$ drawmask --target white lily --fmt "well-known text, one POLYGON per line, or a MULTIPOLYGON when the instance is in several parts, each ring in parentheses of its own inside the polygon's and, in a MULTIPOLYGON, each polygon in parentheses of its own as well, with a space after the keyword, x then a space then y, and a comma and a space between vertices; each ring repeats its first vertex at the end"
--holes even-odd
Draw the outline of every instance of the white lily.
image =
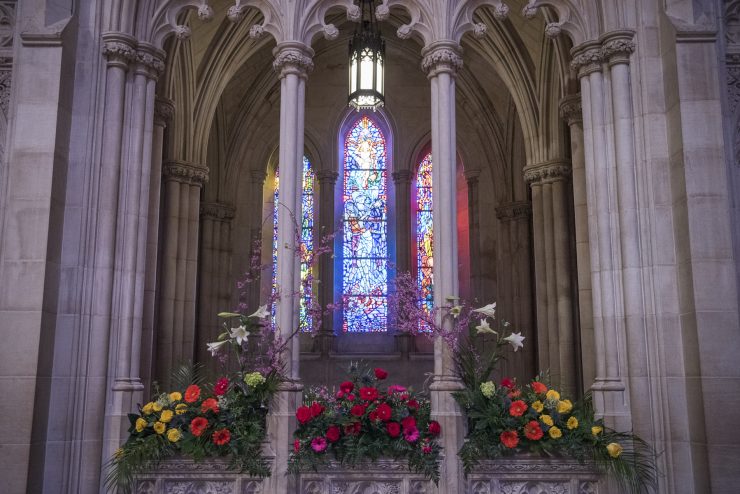
POLYGON ((221 347, 228 343, 228 340, 222 340, 224 341, 220 341, 209 343, 207 343, 207 347, 212 356, 216 356, 216 354, 220 352, 221 347))
POLYGON ((511 344, 515 352, 516 352, 518 348, 523 348, 523 340, 526 338, 522 336, 520 331, 520 333, 512 333, 507 337, 503 339, 511 344))
POLYGON ((477 334, 483 334, 481 333, 492 334, 497 334, 497 332, 491 328, 489 324, 487 319, 483 319, 480 325, 476 326, 477 334))
POLYGON ((242 343, 247 341, 248 337, 248 333, 245 325, 241 325, 237 327, 230 330, 230 338, 236 340, 237 344, 241 345, 242 343))
POLYGON ((495 318, 496 304, 496 302, 493 303, 477 309, 472 310, 475 312, 478 312, 483 314, 488 317, 495 318))
POLYGON ((462 310, 462 306, 458 305, 453 307, 452 307, 449 312, 453 317, 454 318, 458 318, 460 315, 462 310))
POLYGON ((267 309, 267 305, 261 305, 255 313, 252 314, 248 317, 255 317, 259 319, 262 319, 267 317, 271 314, 270 313, 267 309))

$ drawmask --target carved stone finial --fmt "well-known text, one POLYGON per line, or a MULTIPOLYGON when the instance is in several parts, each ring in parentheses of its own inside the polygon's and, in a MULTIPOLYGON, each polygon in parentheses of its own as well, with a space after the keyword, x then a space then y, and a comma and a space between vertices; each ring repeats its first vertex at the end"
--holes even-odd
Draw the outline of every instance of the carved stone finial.
POLYGON ((177 39, 184 40, 188 39, 191 35, 191 30, 189 26, 185 25, 177 25, 174 29, 174 33, 177 39))
POLYGON ((274 51, 275 55, 273 66, 274 70, 280 73, 280 77, 283 77, 289 73, 297 73, 299 76, 304 77, 313 70, 314 66, 312 59, 313 54, 313 50, 303 44, 297 43, 284 43, 277 46, 274 51))
POLYGON ((505 3, 501 3, 501 4, 496 6, 493 11, 494 18, 499 21, 505 20, 508 16, 509 12, 509 7, 505 3))
POLYGON ((422 50, 423 57, 421 66, 423 71, 431 78, 442 72, 447 72, 454 75, 463 65, 463 60, 461 56, 461 49, 458 45, 447 42, 437 42, 430 45, 422 50))
POLYGON ((262 37, 265 33, 265 29, 263 25, 261 24, 256 24, 252 26, 251 27, 249 31, 249 37, 253 39, 258 39, 262 37))
POLYGON ((377 20, 380 21, 384 21, 388 19, 390 14, 389 8, 386 4, 381 4, 376 8, 375 15, 377 20))
POLYGON ((475 37, 479 39, 484 38, 487 32, 487 25, 483 23, 475 23, 473 27, 473 32, 475 37))
POLYGON ((522 14, 526 19, 530 20, 536 17, 539 7, 536 6, 530 3, 530 4, 525 5, 523 9, 522 10, 522 14))
MULTIPOLYGON (((348 8, 347 9, 347 19, 352 22, 359 22, 362 16, 362 12, 359 6, 355 4, 348 8)), ((376 17, 380 20, 385 20, 378 17, 376 17)))
POLYGON ((583 122, 583 118, 581 98, 580 94, 576 94, 565 97, 561 100, 559 109, 560 115, 569 125, 583 122))
POLYGON ((323 27, 324 37, 327 40, 336 40, 339 35, 339 31, 334 24, 328 24, 323 27))
POLYGON ((160 97, 157 97, 155 101, 154 114, 154 123, 163 127, 168 125, 174 117, 175 108, 172 100, 160 97))
POLYGON ((545 36, 549 38, 549 39, 553 39, 559 36, 562 32, 562 24, 555 22, 553 23, 548 23, 545 28, 545 36))
POLYGON ((207 4, 201 4, 198 9, 197 14, 200 20, 205 21, 209 21, 213 18, 214 12, 212 8, 207 4))
POLYGON ((244 16, 246 9, 244 6, 239 6, 235 5, 230 7, 227 11, 227 17, 230 21, 235 22, 240 21, 244 16))
POLYGON ((409 24, 404 24, 398 28, 396 33, 398 38, 404 40, 409 39, 413 33, 413 29, 411 25, 409 24))

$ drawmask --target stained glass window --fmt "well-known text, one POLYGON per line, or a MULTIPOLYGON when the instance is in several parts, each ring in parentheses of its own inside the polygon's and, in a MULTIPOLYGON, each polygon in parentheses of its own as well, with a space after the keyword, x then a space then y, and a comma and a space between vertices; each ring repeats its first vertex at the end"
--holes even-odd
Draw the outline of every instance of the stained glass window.
POLYGON ((432 193, 432 156, 429 152, 419 164, 416 179, 416 245, 417 281, 421 296, 420 302, 425 310, 431 312, 434 306, 433 293, 433 238, 432 193))
MULTIPOLYGON (((314 194, 314 176, 310 161, 304 155, 303 162, 301 211, 301 260, 300 264, 301 280, 301 293, 299 309, 299 326, 301 331, 310 331, 312 327, 312 320, 310 310, 312 299, 312 284, 309 279, 311 275, 311 259, 313 248, 314 194)), ((272 258, 273 262, 272 283, 272 292, 274 297, 277 290, 277 245, 278 217, 280 213, 278 190, 279 180, 279 170, 276 170, 273 198, 274 203, 273 224, 273 247, 272 258)), ((275 303, 272 308, 273 322, 275 317, 275 303)))
POLYGON ((377 124, 366 115, 355 122, 345 136, 342 184, 343 224, 342 255, 343 332, 385 332, 387 323, 388 267, 388 207, 387 188, 386 139, 377 124))

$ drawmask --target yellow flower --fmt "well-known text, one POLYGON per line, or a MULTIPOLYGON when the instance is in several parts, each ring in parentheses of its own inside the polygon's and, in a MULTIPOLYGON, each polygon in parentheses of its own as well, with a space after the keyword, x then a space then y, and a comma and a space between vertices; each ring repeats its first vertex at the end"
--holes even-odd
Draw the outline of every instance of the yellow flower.
POLYGON ((183 403, 179 403, 181 404, 177 404, 175 408, 175 411, 177 415, 181 415, 185 413, 187 410, 187 404, 183 403))
POLYGON ((540 418, 541 421, 547 425, 552 427, 553 425, 553 421, 550 415, 541 415, 540 418))
POLYGON ((172 419, 174 415, 173 411, 168 409, 164 409, 166 410, 163 410, 160 416, 160 421, 164 423, 169 423, 172 419))
POLYGON ((571 430, 578 428, 579 424, 579 422, 576 417, 571 416, 568 420, 567 423, 567 427, 570 431, 571 430))
POLYGON ((116 459, 120 459, 124 457, 125 453, 123 449, 124 448, 119 448, 114 452, 114 456, 116 459))
POLYGON ((534 401, 531 406, 536 412, 541 413, 543 410, 544 406, 542 402, 538 400, 536 401, 534 401))
POLYGON ((557 427, 553 426, 548 431, 549 434, 551 438, 556 439, 561 438, 562 434, 561 430, 557 427))
POLYGON ((251 387, 255 387, 263 384, 266 380, 262 374, 258 372, 253 372, 245 375, 244 381, 247 385, 251 387))
POLYGON ((163 407, 161 403, 157 402, 154 402, 153 405, 153 411, 155 412, 159 412, 161 411, 163 407))
POLYGON ((557 408, 558 413, 563 414, 569 413, 572 410, 573 406, 570 400, 564 400, 562 401, 558 401, 557 408))
POLYGON ((549 400, 554 400, 552 401, 560 400, 560 393, 552 389, 546 393, 546 398, 549 400))
POLYGON ((600 434, 603 430, 603 427, 599 426, 592 426, 591 431, 592 435, 596 436, 600 434))
POLYGON ((167 431, 167 439, 171 442, 176 442, 180 440, 182 435, 179 429, 173 428, 172 428, 167 431))
POLYGON ((141 432, 145 429, 147 425, 147 421, 143 418, 139 417, 135 422, 135 426, 136 432, 141 432))
POLYGON ((623 447, 618 443, 611 443, 606 446, 608 452, 611 457, 616 458, 620 456, 623 450, 623 447))
POLYGON ((143 408, 142 406, 142 412, 146 415, 148 415, 152 413, 153 411, 154 403, 152 402, 147 403, 143 408))
POLYGON ((182 395, 181 393, 176 391, 169 394, 169 398, 171 402, 175 402, 183 400, 182 399, 182 395))
POLYGON ((158 434, 162 434, 166 431, 166 426, 163 422, 157 421, 154 425, 154 431, 158 434))
POLYGON ((487 398, 492 398, 495 392, 496 388, 495 384, 491 381, 486 381, 488 382, 481 383, 480 388, 482 394, 487 398))

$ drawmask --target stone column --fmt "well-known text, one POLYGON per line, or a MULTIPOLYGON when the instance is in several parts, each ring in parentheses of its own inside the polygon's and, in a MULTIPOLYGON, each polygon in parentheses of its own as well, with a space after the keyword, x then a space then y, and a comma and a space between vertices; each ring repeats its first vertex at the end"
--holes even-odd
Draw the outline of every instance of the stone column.
MULTIPOLYGON (((448 304, 447 296, 457 296, 459 292, 457 244, 456 185, 456 131, 455 108, 455 80, 457 72, 462 66, 461 49, 457 43, 448 41, 435 41, 422 49, 422 69, 426 72, 431 84, 431 116, 434 198, 433 204, 434 252, 434 305, 440 307, 448 304)), ((438 337, 434 345, 434 379, 431 386, 432 414, 442 425, 443 434, 441 441, 446 453, 442 466, 442 480, 439 486, 440 492, 457 492, 463 481, 461 466, 455 452, 459 450, 465 433, 461 410, 452 396, 452 392, 462 388, 462 384, 457 376, 451 349, 438 337)), ((443 326, 451 326, 453 322, 451 316, 444 316, 440 322, 443 326)))
POLYGON ((128 123, 123 134, 123 140, 129 144, 123 150, 118 203, 113 303, 111 318, 112 341, 109 348, 114 358, 114 380, 107 401, 105 437, 112 443, 106 446, 111 454, 127 435, 130 424, 127 416, 142 399, 143 386, 139 374, 141 350, 143 307, 148 230, 155 90, 156 79, 164 69, 164 53, 147 44, 139 43, 133 67, 134 71, 124 120, 128 123))
POLYGON ((574 199, 574 205, 578 292, 578 298, 580 329, 580 342, 582 373, 582 386, 587 390, 595 380, 596 372, 592 292, 591 285, 591 260, 588 227, 588 206, 585 168, 583 122, 583 116, 580 95, 573 95, 562 99, 560 106, 560 116, 569 124, 570 132, 572 168, 572 184, 574 199))
POLYGON ((614 170, 610 165, 609 149, 613 149, 613 139, 606 121, 608 105, 602 62, 602 51, 600 42, 589 42, 576 47, 572 64, 580 79, 583 113, 584 153, 588 208, 592 293, 594 320, 594 341, 596 349, 596 377, 592 388, 597 414, 605 419, 607 425, 619 430, 631 430, 631 419, 625 381, 626 364, 623 360, 626 351, 623 347, 625 335, 619 265, 617 260, 619 236, 614 170))
POLYGON ((164 166, 163 173, 165 184, 163 239, 161 281, 159 300, 159 323, 157 333, 157 379, 166 386, 169 381, 169 373, 174 366, 193 360, 195 355, 195 306, 197 253, 200 204, 200 190, 208 178, 208 170, 205 166, 187 163, 182 161, 167 161, 164 166))
POLYGON ((304 150, 305 86, 307 75, 313 68, 312 58, 314 53, 310 47, 298 42, 280 42, 274 50, 275 58, 273 66, 279 74, 281 89, 279 163, 280 176, 279 187, 280 209, 278 217, 277 284, 280 296, 276 303, 276 319, 277 331, 284 340, 288 340, 284 364, 288 381, 281 386, 268 419, 268 430, 275 453, 275 467, 269 480, 270 492, 288 492, 294 488, 294 476, 287 476, 287 462, 290 454, 289 445, 295 425, 295 412, 301 401, 302 388, 299 376, 299 355, 300 345, 291 337, 298 329, 298 298, 300 279, 299 259, 297 253, 299 235, 297 231, 296 218, 300 218, 302 183, 302 161, 304 150))
POLYGON ((470 288, 471 300, 476 300, 480 303, 485 303, 480 298, 482 294, 480 264, 480 229, 479 206, 479 182, 480 170, 466 170, 465 175, 468 193, 468 206, 470 265, 470 288))
POLYGON ((250 216, 249 220, 250 228, 250 264, 246 269, 248 270, 259 266, 261 272, 253 274, 259 274, 260 278, 253 281, 247 289, 246 301, 249 309, 255 309, 260 306, 262 294, 262 276, 268 273, 261 269, 261 264, 263 253, 267 248, 272 249, 272 234, 269 235, 269 241, 263 241, 263 229, 265 225, 264 221, 263 202, 264 183, 267 175, 264 170, 251 170, 249 177, 249 196, 250 216), (252 260, 256 260, 258 266, 252 266, 252 260))
MULTIPOLYGON (((332 170, 320 170, 316 172, 319 189, 319 203, 318 208, 319 218, 319 237, 313 241, 315 245, 322 236, 330 234, 335 231, 334 207, 335 189, 338 173, 332 170)), ((334 259, 330 256, 324 255, 319 259, 318 272, 318 278, 320 282, 318 288, 318 302, 322 308, 333 302, 334 290, 334 275, 333 264, 334 259)), ((332 315, 322 318, 322 323, 319 333, 316 337, 316 350, 326 357, 332 349, 334 337, 333 319, 332 315)))
MULTIPOLYGON (((511 323, 511 328, 517 332, 521 331, 527 342, 538 341, 534 331, 532 314, 530 258, 530 222, 532 207, 529 202, 523 201, 505 204, 497 208, 496 213, 500 222, 499 239, 499 254, 500 258, 499 277, 499 284, 506 287, 499 299, 500 317, 511 323)), ((529 351, 505 361, 502 367, 502 375, 511 375, 523 379, 530 379, 537 371, 535 351, 529 351)))
POLYGON ((576 385, 575 338, 573 326, 573 306, 570 267, 571 261, 567 199, 567 181, 571 173, 570 164, 560 161, 550 161, 541 164, 527 166, 524 171, 524 179, 532 187, 532 205, 534 218, 535 270, 537 305, 537 332, 539 368, 550 370, 552 380, 568 394, 572 394, 578 389, 576 385))
POLYGON ((217 316, 218 312, 234 310, 230 307, 231 291, 229 285, 229 277, 232 251, 231 240, 232 221, 235 215, 235 208, 229 204, 214 202, 201 205, 201 246, 199 262, 198 321, 196 352, 197 361, 211 366, 215 370, 215 363, 207 349, 207 343, 215 341, 220 332, 220 321, 217 316))
POLYGON ((415 246, 415 237, 412 231, 412 227, 411 216, 416 212, 411 210, 411 185, 414 174, 409 170, 400 170, 392 173, 394 184, 396 215, 396 269, 398 273, 407 272, 412 272, 414 268, 415 258, 411 253, 416 251, 415 246))
POLYGON ((146 393, 150 388, 154 373, 154 363, 156 311, 156 292, 159 256, 159 222, 164 133, 167 125, 171 122, 174 115, 174 105, 172 101, 167 99, 158 97, 155 101, 154 116, 154 125, 152 145, 152 160, 149 190, 149 211, 144 289, 141 354, 140 364, 142 382, 146 393))

